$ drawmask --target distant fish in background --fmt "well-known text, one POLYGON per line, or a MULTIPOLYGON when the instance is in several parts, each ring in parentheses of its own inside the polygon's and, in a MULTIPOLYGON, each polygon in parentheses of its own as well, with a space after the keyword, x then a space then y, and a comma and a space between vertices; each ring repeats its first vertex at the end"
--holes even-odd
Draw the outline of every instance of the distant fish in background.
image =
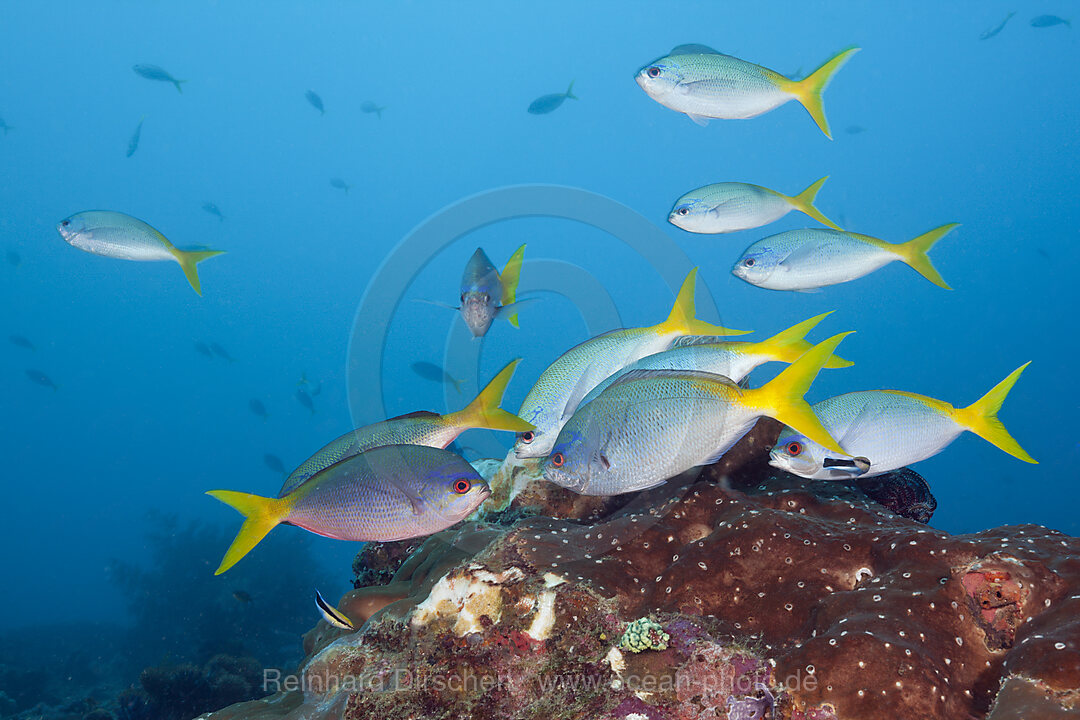
POLYGON ((1030 23, 1031 26, 1037 28, 1042 28, 1051 27, 1059 25, 1064 25, 1071 29, 1071 21, 1054 15, 1042 15, 1032 19, 1030 23))
POLYGON ((250 604, 254 601, 251 596, 248 592, 241 590, 235 590, 232 594, 233 598, 239 602, 243 604, 250 604))
POLYGON ((862 126, 858 125, 851 125, 846 128, 846 133, 850 135, 857 135, 866 132, 866 128, 862 126))
POLYGON ((870 236, 821 228, 788 231, 762 239, 747 248, 731 270, 732 274, 755 286, 776 290, 811 291, 821 287, 847 282, 864 276, 894 261, 904 262, 928 280, 942 288, 950 289, 931 262, 927 253, 934 244, 959 225, 949 224, 930 231, 907 242, 894 244, 870 236))
POLYGON ((849 48, 840 52, 804 79, 793 80, 765 67, 720 53, 704 45, 679 45, 665 56, 644 67, 637 73, 636 81, 649 97, 668 108, 685 114, 698 125, 706 125, 709 119, 746 119, 755 117, 795 100, 804 106, 822 132, 832 138, 824 111, 822 94, 834 75, 859 48, 849 48))
POLYGON ((361 103, 361 111, 366 114, 376 114, 379 119, 381 119, 381 112, 386 109, 386 106, 379 106, 373 101, 368 100, 361 103))
POLYGON ((26 369, 25 373, 28 379, 34 383, 44 387, 48 387, 56 391, 58 387, 49 376, 39 370, 31 369, 26 369))
POLYGON ((287 476, 289 471, 285 467, 282 460, 275 455, 268 453, 264 454, 264 462, 267 467, 273 471, 283 476, 287 476))
POLYGON ((307 90, 305 93, 305 97, 309 103, 311 105, 320 112, 321 116, 325 114, 324 104, 320 96, 312 90, 307 90))
POLYGON ((201 206, 204 211, 208 213, 217 217, 221 221, 225 220, 224 216, 216 204, 210 202, 206 202, 201 206))
POLYGON ((741 182, 725 182, 708 185, 691 191, 678 199, 668 217, 669 222, 689 232, 705 234, 722 234, 761 227, 781 219, 794 209, 833 229, 841 229, 836 224, 823 215, 814 204, 818 193, 829 176, 825 176, 794 196, 787 196, 765 187, 741 182))
POLYGON ((111 211, 84 211, 71 216, 58 223, 56 228, 61 237, 72 246, 89 253, 117 259, 140 261, 175 261, 180 265, 193 290, 201 296, 201 286, 197 271, 197 264, 207 259, 224 253, 212 250, 181 250, 172 245, 159 231, 142 221, 123 213, 111 211))
POLYGON ((980 40, 984 40, 992 38, 1001 32, 1009 21, 1016 13, 1012 11, 996 26, 983 32, 980 36, 980 40))
POLYGON ((137 64, 133 66, 133 71, 138 75, 146 79, 156 81, 167 82, 173 84, 180 93, 182 93, 181 83, 188 82, 185 80, 179 80, 174 77, 168 72, 159 66, 146 64, 137 64))
POLYGON ((214 356, 208 345, 202 341, 197 341, 193 344, 196 351, 205 356, 212 359, 214 356))
POLYGON ((538 115, 551 113, 562 105, 566 99, 573 99, 578 100, 579 98, 572 92, 574 81, 571 81, 567 89, 564 93, 558 93, 545 95, 536 99, 528 106, 527 111, 531 114, 538 115))
POLYGON ((252 413, 264 419, 264 421, 268 419, 268 413, 264 404, 260 400, 252 398, 254 399, 249 400, 249 408, 252 413))
POLYGON ((21 263, 21 257, 19 253, 13 250, 8 250, 6 254, 7 262, 13 266, 19 266, 21 263))
POLYGON ((22 335, 9 335, 9 341, 14 345, 32 351, 37 349, 29 339, 22 335))
POLYGON ((323 383, 320 379, 318 385, 313 386, 311 382, 307 378, 305 372, 302 372, 301 378, 297 383, 297 387, 307 387, 312 388, 309 394, 311 397, 315 397, 321 394, 323 383))
POLYGON ((14 128, 10 126, 5 122, 3 118, 0 118, 0 130, 3 130, 5 136, 6 134, 14 128))
POLYGON ((336 189, 340 189, 347 193, 351 187, 341 178, 336 177, 330 179, 330 185, 336 189))
POLYGON ((126 153, 126 157, 130 158, 137 151, 139 144, 145 116, 143 116, 138 123, 129 141, 126 153))
POLYGON ((313 414, 315 414, 315 408, 311 397, 302 386, 296 390, 295 396, 298 402, 313 414))
POLYGON ((230 362, 235 362, 235 360, 225 348, 216 342, 211 342, 210 347, 211 351, 217 356, 230 362))
POLYGON ((411 363, 411 369, 420 377, 433 382, 450 384, 461 394, 461 389, 467 380, 459 380, 455 378, 438 365, 424 361, 411 363))

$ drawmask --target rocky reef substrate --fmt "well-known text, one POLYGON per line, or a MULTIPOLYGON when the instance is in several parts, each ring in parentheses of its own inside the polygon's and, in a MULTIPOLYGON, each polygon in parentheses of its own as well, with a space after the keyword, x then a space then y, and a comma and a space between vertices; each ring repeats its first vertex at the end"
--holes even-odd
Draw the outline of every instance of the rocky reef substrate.
POLYGON ((296 675, 269 678, 271 696, 204 716, 212 720, 462 718, 505 720, 509 718, 644 720, 878 720, 882 718, 1025 720, 1080 717, 1080 540, 1033 524, 1003 527, 968 535, 951 535, 926 525, 936 505, 924 481, 910 471, 857 484, 806 481, 769 469, 764 457, 779 428, 763 421, 721 462, 642 493, 614 498, 583 498, 541 481, 530 463, 484 463, 495 490, 481 521, 462 525, 416 544, 368 545, 357 559, 358 586, 338 606, 364 627, 350 634, 321 622, 304 637, 307 658, 296 675))

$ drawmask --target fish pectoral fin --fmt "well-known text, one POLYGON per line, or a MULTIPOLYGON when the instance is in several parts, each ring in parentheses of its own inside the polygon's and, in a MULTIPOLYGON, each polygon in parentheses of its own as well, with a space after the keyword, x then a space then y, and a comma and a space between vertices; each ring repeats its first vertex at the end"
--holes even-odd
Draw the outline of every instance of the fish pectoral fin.
POLYGON ((708 126, 709 119, 707 117, 691 113, 686 113, 687 117, 692 120, 696 124, 703 127, 708 126))
POLYGON ((561 421, 566 421, 571 417, 590 390, 598 384, 591 380, 593 366, 589 366, 579 377, 577 383, 569 396, 560 416, 561 421))

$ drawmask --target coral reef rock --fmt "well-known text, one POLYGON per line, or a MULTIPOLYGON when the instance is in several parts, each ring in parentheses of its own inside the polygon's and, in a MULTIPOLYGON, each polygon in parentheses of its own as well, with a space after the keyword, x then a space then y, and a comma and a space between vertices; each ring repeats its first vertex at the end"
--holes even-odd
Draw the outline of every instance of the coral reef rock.
POLYGON ((719 462, 638 495, 582 500, 545 486, 534 465, 508 462, 488 473, 495 489, 485 522, 468 523, 425 540, 385 584, 351 591, 378 597, 360 614, 366 624, 355 634, 331 629, 323 622, 309 634, 308 656, 298 673, 263 688, 272 695, 206 716, 215 720, 413 718, 667 720, 867 720, 1042 719, 1080 715, 1080 540, 1036 525, 1009 526, 968 535, 951 535, 923 524, 934 507, 928 489, 910 476, 876 479, 871 494, 888 502, 878 504, 856 484, 804 480, 768 468, 764 456, 777 434, 776 424, 761 423, 719 462), (628 632, 649 642, 620 643, 628 632))

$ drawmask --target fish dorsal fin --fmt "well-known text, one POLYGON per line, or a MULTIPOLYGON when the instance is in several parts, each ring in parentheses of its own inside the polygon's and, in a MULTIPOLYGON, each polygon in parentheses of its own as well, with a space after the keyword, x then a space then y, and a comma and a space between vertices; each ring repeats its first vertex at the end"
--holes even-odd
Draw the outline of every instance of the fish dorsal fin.
POLYGON ((699 54, 710 54, 721 55, 723 54, 710 47, 703 44, 690 43, 679 45, 673 48, 669 54, 670 56, 699 54))
POLYGON ((741 392, 739 386, 730 379, 722 375, 700 370, 643 369, 633 369, 619 376, 608 388, 605 392, 620 385, 639 380, 650 379, 696 379, 724 385, 741 392))
POLYGON ((415 411, 396 416, 388 419, 387 422, 397 420, 416 418, 429 418, 440 417, 440 414, 432 411, 421 410, 419 411, 415 411))

